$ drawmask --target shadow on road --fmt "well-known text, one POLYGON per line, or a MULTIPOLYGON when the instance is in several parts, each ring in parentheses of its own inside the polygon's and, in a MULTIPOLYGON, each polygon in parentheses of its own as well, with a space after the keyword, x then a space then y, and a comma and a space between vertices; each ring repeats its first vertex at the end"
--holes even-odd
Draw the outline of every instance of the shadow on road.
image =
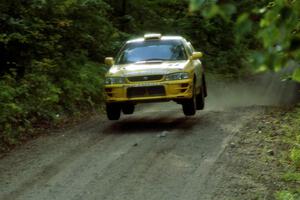
POLYGON ((103 132, 106 134, 123 134, 152 133, 150 134, 160 133, 164 131, 180 130, 184 131, 190 129, 197 124, 201 123, 201 121, 199 117, 175 117, 158 116, 156 117, 130 117, 118 122, 115 122, 106 127, 103 132))

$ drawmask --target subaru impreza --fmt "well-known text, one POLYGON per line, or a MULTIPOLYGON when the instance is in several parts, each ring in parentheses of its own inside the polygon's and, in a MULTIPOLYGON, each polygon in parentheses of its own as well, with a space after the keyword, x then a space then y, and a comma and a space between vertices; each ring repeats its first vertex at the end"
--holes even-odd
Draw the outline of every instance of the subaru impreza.
POLYGON ((205 99, 207 95, 207 91, 205 79, 204 69, 200 60, 203 56, 202 52, 196 52, 190 42, 181 36, 163 36, 160 34, 147 34, 143 37, 127 41, 121 49, 115 59, 112 57, 105 58, 105 62, 110 68, 106 75, 105 80, 106 111, 108 119, 113 120, 118 120, 122 113, 127 115, 134 113, 136 104, 151 102, 174 101, 182 105, 183 113, 187 116, 195 115, 196 111, 204 109, 205 99))

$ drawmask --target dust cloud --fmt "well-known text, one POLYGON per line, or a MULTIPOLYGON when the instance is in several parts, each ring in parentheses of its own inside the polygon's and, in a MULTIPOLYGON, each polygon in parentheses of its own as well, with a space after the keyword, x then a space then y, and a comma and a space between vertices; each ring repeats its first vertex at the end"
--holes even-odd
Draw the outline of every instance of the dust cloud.
MULTIPOLYGON (((209 79, 207 80, 208 96, 205 101, 206 105, 204 111, 218 111, 231 110, 231 108, 239 108, 255 106, 285 106, 293 104, 300 100, 300 88, 298 84, 290 80, 283 80, 284 76, 272 73, 269 73, 260 75, 247 80, 231 81, 209 79)), ((164 112, 169 115, 172 112, 181 112, 181 105, 177 104, 174 102, 163 102, 159 103, 152 103, 138 104, 136 108, 137 113, 142 115, 148 112, 152 114, 157 112, 160 116, 164 112)))
POLYGON ((234 82, 214 81, 208 81, 208 90, 209 94, 206 100, 207 104, 206 109, 211 110, 222 109, 234 107, 245 107, 258 105, 259 106, 272 106, 289 105, 295 103, 299 98, 300 89, 298 84, 291 80, 283 80, 282 76, 277 74, 271 73, 261 75, 253 78, 249 80, 243 80, 234 82))

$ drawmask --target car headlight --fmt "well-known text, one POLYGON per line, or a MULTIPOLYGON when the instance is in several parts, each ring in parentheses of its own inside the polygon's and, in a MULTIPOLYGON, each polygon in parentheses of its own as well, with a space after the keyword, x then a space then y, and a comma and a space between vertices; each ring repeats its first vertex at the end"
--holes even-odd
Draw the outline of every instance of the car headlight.
POLYGON ((121 77, 108 77, 105 79, 105 83, 106 85, 119 84, 124 84, 125 82, 125 78, 121 77))
POLYGON ((178 80, 189 79, 189 73, 185 72, 177 72, 179 73, 174 73, 166 75, 166 79, 167 81, 172 80, 178 80))

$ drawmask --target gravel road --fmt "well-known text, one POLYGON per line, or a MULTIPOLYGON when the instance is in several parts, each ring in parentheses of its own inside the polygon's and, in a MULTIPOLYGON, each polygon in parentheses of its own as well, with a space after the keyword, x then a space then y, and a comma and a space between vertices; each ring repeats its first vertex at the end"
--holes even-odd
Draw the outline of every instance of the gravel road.
POLYGON ((100 115, 86 121, 66 131, 54 132, 48 135, 42 136, 37 139, 19 147, 0 159, 0 200, 50 200, 54 199, 69 200, 139 200, 143 199, 150 200, 205 200, 214 199, 213 194, 217 188, 219 179, 209 175, 213 173, 214 166, 233 137, 242 129, 245 124, 261 113, 260 107, 249 107, 248 103, 249 99, 242 94, 248 90, 244 87, 240 90, 236 89, 236 93, 228 93, 224 87, 219 87, 211 90, 206 110, 198 112, 195 117, 184 117, 180 106, 174 103, 146 104, 139 106, 136 114, 124 117, 119 122, 110 122, 100 115), (228 102, 237 102, 237 97, 242 97, 244 105, 240 104, 236 107, 230 107, 228 102), (207 187, 213 185, 217 187, 207 187))

